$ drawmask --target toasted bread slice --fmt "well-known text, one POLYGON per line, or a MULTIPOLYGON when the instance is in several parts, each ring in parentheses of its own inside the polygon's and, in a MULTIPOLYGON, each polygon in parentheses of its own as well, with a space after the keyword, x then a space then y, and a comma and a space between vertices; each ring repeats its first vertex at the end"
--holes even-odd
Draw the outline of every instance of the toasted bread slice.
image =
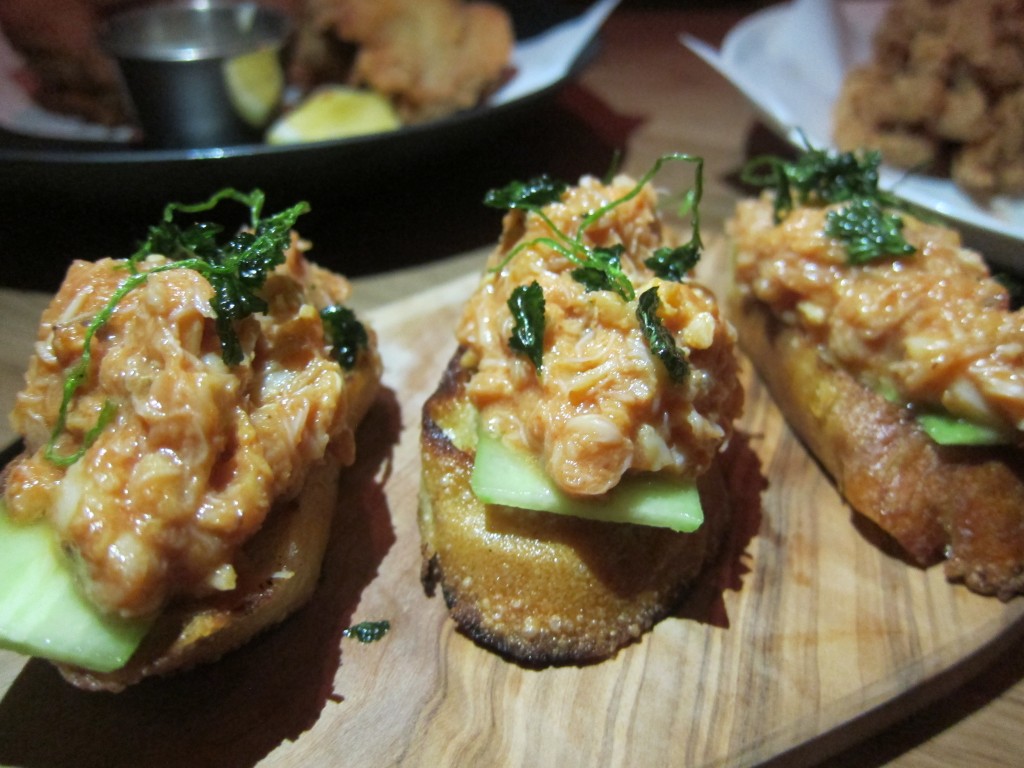
MULTIPOLYGON (((352 444, 331 446, 322 462, 310 469, 299 497, 274 506, 261 530, 245 545, 236 567, 237 581, 236 588, 202 599, 173 605, 162 614, 126 666, 105 674, 66 665, 57 665, 65 679, 78 687, 91 690, 118 691, 149 676, 162 675, 214 661, 290 615, 310 600, 318 582, 332 524, 338 505, 339 472, 355 458, 352 444)), ((347 429, 342 429, 340 442, 350 443, 358 426, 374 402, 379 389, 380 361, 374 346, 359 357, 358 366, 344 375, 347 401, 347 429)))
POLYGON ((908 410, 886 400, 842 370, 824 362, 816 345, 799 330, 776 321, 763 304, 734 298, 732 318, 743 350, 748 354, 788 422, 835 481, 841 493, 855 510, 889 534, 918 563, 925 566, 943 560, 947 578, 962 581, 973 591, 1006 599, 1024 591, 1024 458, 1017 446, 987 447, 938 446, 920 428, 908 410))
POLYGON ((460 348, 452 358, 438 389, 423 408, 421 448, 423 461, 419 513, 423 560, 422 580, 430 593, 439 584, 456 625, 474 640, 520 662, 541 666, 602 659, 635 640, 676 607, 681 597, 715 553, 730 516, 726 490, 716 465, 698 481, 706 520, 694 534, 679 533, 663 528, 593 521, 544 512, 535 512, 482 503, 470 489, 476 434, 476 415, 465 388, 473 371, 463 365, 464 355, 460 348))

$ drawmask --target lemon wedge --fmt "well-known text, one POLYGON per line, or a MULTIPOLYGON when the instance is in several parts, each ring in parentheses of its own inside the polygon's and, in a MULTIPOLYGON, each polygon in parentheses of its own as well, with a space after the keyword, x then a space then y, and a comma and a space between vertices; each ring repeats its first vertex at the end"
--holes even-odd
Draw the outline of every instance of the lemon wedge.
POLYGON ((225 81, 229 97, 236 112, 250 125, 256 128, 262 128, 268 123, 279 104, 285 88, 285 79, 276 49, 264 49, 229 59, 223 64, 225 81))
POLYGON ((269 129, 266 137, 269 144, 283 144, 329 140, 394 130, 400 126, 400 121, 391 103, 384 97, 374 92, 339 86, 320 88, 298 104, 296 108, 279 118, 269 129))

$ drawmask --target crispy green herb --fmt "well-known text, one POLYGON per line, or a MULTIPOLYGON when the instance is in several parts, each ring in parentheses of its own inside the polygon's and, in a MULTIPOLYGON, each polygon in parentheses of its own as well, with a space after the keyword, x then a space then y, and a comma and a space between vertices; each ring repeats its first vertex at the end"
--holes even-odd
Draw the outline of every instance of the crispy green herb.
POLYGON ((664 247, 656 249, 653 255, 645 261, 646 265, 660 277, 677 282, 682 282, 690 271, 697 265, 701 254, 699 248, 691 242, 674 248, 664 247))
MULTIPOLYGON (((695 187, 686 196, 680 212, 691 216, 692 234, 687 246, 693 253, 686 258, 698 259, 703 247, 700 234, 699 203, 702 193, 703 158, 682 153, 673 153, 659 157, 651 167, 626 194, 592 211, 581 220, 574 233, 562 232, 543 210, 544 206, 560 199, 568 185, 544 175, 529 182, 513 182, 506 187, 488 192, 485 196, 485 203, 493 207, 505 209, 515 208, 534 213, 548 225, 552 235, 521 243, 507 255, 506 263, 524 249, 540 244, 548 246, 578 266, 572 276, 591 290, 612 290, 628 301, 636 297, 632 285, 619 266, 619 260, 608 258, 607 249, 594 248, 582 242, 586 231, 610 211, 636 197, 666 163, 681 161, 696 164, 695 187), (594 272, 605 272, 603 277, 596 276, 594 272)), ((660 276, 667 279, 676 279, 679 270, 663 267, 663 259, 652 258, 646 263, 660 276)))
POLYGON ((701 257, 703 249, 700 225, 699 205, 702 195, 703 178, 702 161, 698 159, 698 165, 693 189, 687 192, 679 209, 679 216, 691 215, 691 238, 686 244, 673 248, 664 247, 656 249, 653 255, 645 261, 645 265, 661 278, 682 283, 688 272, 695 268, 701 257))
POLYGON ((850 202, 847 206, 829 211, 826 217, 825 234, 844 243, 850 264, 861 264, 885 256, 909 255, 915 252, 915 248, 906 241, 902 234, 903 222, 901 217, 897 214, 884 211, 875 200, 865 198, 859 198, 850 202))
POLYGON ((266 311, 266 303, 257 293, 274 267, 284 261, 284 254, 290 242, 290 232, 298 217, 309 210, 308 203, 300 203, 280 213, 265 218, 261 216, 265 196, 258 188, 247 194, 228 188, 220 191, 204 202, 189 205, 173 203, 165 207, 161 223, 150 228, 146 239, 128 260, 129 274, 89 324, 84 335, 82 356, 65 379, 58 417, 45 451, 48 460, 60 466, 69 466, 80 458, 114 416, 116 406, 111 402, 105 403, 97 423, 87 432, 79 449, 71 454, 61 456, 56 446, 64 431, 70 404, 88 374, 92 356, 92 342, 96 334, 109 320, 118 305, 127 294, 144 283, 153 274, 174 269, 192 269, 203 275, 214 289, 213 308, 224 361, 231 366, 242 361, 242 353, 234 323, 256 312, 266 311), (223 228, 212 223, 198 223, 182 228, 174 221, 177 213, 195 213, 211 210, 224 200, 234 200, 250 209, 250 229, 241 231, 222 244, 217 239, 223 228), (148 256, 159 253, 172 261, 140 272, 139 263, 148 256))
POLYGON ((267 304, 258 294, 271 270, 284 261, 284 254, 290 242, 290 234, 298 217, 309 210, 309 205, 303 202, 272 216, 261 218, 265 195, 258 189, 246 194, 233 189, 223 189, 204 202, 191 205, 172 203, 165 208, 162 222, 150 228, 149 235, 129 261, 134 269, 140 260, 151 254, 161 254, 175 262, 152 271, 163 271, 169 268, 188 268, 196 270, 206 278, 214 289, 213 308, 224 361, 231 366, 242 361, 242 352, 234 326, 235 321, 266 310, 267 304), (175 213, 197 213, 211 210, 224 200, 233 200, 250 208, 250 228, 239 232, 222 244, 217 240, 224 228, 212 223, 198 223, 182 228, 175 221, 175 213))
POLYGON ((901 217, 885 209, 901 210, 921 215, 916 208, 900 200, 894 195, 879 188, 880 153, 876 151, 859 153, 826 151, 808 146, 805 151, 792 163, 777 157, 756 157, 744 166, 740 177, 747 183, 774 190, 774 218, 779 222, 797 205, 818 205, 847 204, 829 214, 825 233, 845 243, 850 263, 859 264, 885 256, 910 255, 915 249, 903 238, 901 217))
POLYGON ((484 205, 503 210, 520 208, 528 210, 533 210, 558 201, 567 187, 566 183, 544 174, 525 182, 517 181, 511 182, 503 188, 490 190, 485 194, 484 205))
POLYGON ((743 167, 741 174, 742 181, 756 186, 773 188, 775 195, 775 212, 777 220, 784 218, 795 205, 811 204, 816 205, 838 203, 866 197, 891 205, 896 203, 894 197, 878 188, 881 156, 877 151, 858 154, 850 152, 837 153, 809 147, 792 163, 772 155, 754 158, 743 167))
POLYGON ((631 282, 621 268, 621 257, 625 249, 623 245, 617 244, 609 248, 598 248, 590 249, 582 265, 573 270, 571 274, 574 279, 585 287, 587 291, 606 290, 615 292, 627 300, 633 300, 635 293, 631 282))
POLYGON ((689 364, 685 354, 676 344, 673 336, 665 327, 657 313, 661 303, 657 291, 657 286, 653 286, 640 295, 636 313, 649 347, 654 355, 662 361, 671 379, 676 382, 684 381, 689 371, 689 364))
MULTIPOLYGON (((699 205, 702 196, 703 174, 703 158, 682 153, 672 153, 660 157, 626 194, 590 212, 581 220, 574 233, 562 232, 544 211, 544 206, 559 200, 568 186, 547 176, 538 177, 528 182, 514 182, 501 189, 489 191, 484 200, 487 205, 503 209, 521 209, 539 216, 548 226, 552 235, 522 242, 510 251, 500 268, 526 248, 541 244, 551 248, 576 265, 570 275, 588 291, 605 290, 614 292, 627 302, 637 298, 632 283, 621 267, 621 257, 626 248, 620 244, 605 248, 589 246, 584 241, 585 232, 608 212, 636 197, 666 163, 682 161, 696 164, 694 188, 685 195, 679 210, 681 216, 690 215, 692 233, 689 242, 675 248, 660 248, 644 263, 661 279, 682 281, 698 262, 703 249, 700 228, 699 205)), ((543 295, 538 285, 535 291, 519 286, 508 301, 517 325, 509 344, 512 348, 525 354, 540 368, 543 336, 543 295)), ((656 332, 661 322, 652 314, 645 335, 648 342, 658 344, 660 348, 651 347, 653 353, 667 365, 674 381, 686 375, 685 357, 664 328, 656 332)))
POLYGON ((328 340, 331 344, 332 357, 346 370, 351 370, 355 367, 360 351, 368 348, 369 341, 367 331, 351 309, 340 305, 334 305, 321 310, 320 315, 328 340))
POLYGON ((386 620, 379 621, 364 621, 356 624, 343 630, 343 636, 348 637, 353 637, 363 644, 375 642, 383 638, 390 631, 390 622, 386 620))
POLYGON ((509 340, 510 348, 527 356, 539 371, 542 365, 543 342, 545 327, 545 303, 542 287, 534 280, 531 284, 516 286, 507 302, 515 323, 512 335, 509 340))

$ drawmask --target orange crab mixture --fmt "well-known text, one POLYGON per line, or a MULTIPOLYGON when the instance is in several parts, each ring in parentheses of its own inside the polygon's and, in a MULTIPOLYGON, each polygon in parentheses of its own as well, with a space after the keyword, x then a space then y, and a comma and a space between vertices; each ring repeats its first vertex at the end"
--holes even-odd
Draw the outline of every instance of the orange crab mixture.
MULTIPOLYGON (((82 356, 86 328, 128 275, 123 261, 74 262, 59 292, 44 313, 24 387, 12 412, 12 425, 25 438, 26 453, 10 466, 4 499, 11 518, 24 522, 46 517, 56 527, 63 548, 72 554, 89 598, 103 610, 127 616, 151 614, 174 597, 200 595, 234 586, 233 562, 241 545, 260 527, 275 501, 299 493, 308 468, 330 449, 350 463, 355 444, 346 424, 346 394, 342 369, 331 357, 318 309, 344 301, 350 292, 347 281, 306 261, 295 239, 285 262, 269 275, 261 294, 269 304, 268 312, 252 315, 236 324, 245 357, 241 364, 229 367, 223 360, 210 301, 214 289, 198 272, 183 268, 154 273, 124 296, 92 340, 92 362, 68 410, 66 427, 54 446, 62 456, 74 454, 108 402, 115 407, 113 418, 79 459, 65 469, 43 455, 57 420, 67 375, 82 356)), ((167 262, 156 255, 140 265, 145 271, 167 262)))
MULTIPOLYGON (((465 311, 456 333, 475 372, 467 391, 486 428, 539 457, 545 470, 560 488, 573 494, 596 495, 612 489, 627 472, 666 471, 693 478, 704 472, 731 435, 731 425, 742 405, 742 391, 737 381, 733 329, 720 315, 712 293, 691 280, 681 283, 658 279, 644 263, 658 247, 672 244, 656 209, 657 195, 649 184, 638 195, 610 210, 584 232, 583 242, 592 247, 625 246, 620 265, 634 285, 637 296, 656 284, 661 304, 657 315, 688 357, 689 373, 682 382, 671 382, 663 364, 652 356, 637 318, 637 304, 609 291, 588 291, 570 275, 576 265, 543 240, 552 238, 551 226, 535 213, 514 211, 506 215, 501 243, 490 259, 489 270, 465 311), (529 359, 508 347, 515 321, 506 303, 514 288, 535 281, 542 287, 546 305, 542 368, 538 372, 529 359), (528 244, 509 259, 510 252, 522 243, 528 244)), ((625 197, 635 186, 633 179, 621 175, 607 185, 588 176, 543 211, 560 232, 573 235, 590 211, 625 197)))
POLYGON ((978 253, 963 247, 956 231, 904 215, 904 236, 917 252, 901 258, 886 257, 861 265, 849 265, 843 245, 823 234, 828 208, 798 207, 776 225, 770 195, 741 203, 728 229, 735 245, 736 277, 739 294, 766 303, 782 321, 798 325, 812 335, 832 361, 881 391, 895 391, 904 402, 943 408, 957 416, 1003 428, 1024 430, 1024 313, 1010 311, 1008 291, 992 277, 978 253))

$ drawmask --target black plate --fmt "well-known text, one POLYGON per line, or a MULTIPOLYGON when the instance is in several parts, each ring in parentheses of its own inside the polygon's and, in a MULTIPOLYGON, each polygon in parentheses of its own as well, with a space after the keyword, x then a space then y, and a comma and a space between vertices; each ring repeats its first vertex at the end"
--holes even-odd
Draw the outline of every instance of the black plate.
MULTIPOLYGON (((500 105, 486 104, 442 119, 379 134, 295 145, 271 145, 260 143, 196 149, 156 149, 125 143, 59 140, 24 135, 0 128, 0 192, 39 193, 60 197, 101 198, 113 204, 136 204, 160 189, 160 201, 205 193, 215 185, 252 186, 280 180, 304 179, 302 188, 322 178, 332 184, 362 184, 370 175, 377 178, 408 166, 416 158, 435 153, 447 147, 460 146, 493 132, 497 127, 549 96, 579 71, 595 51, 593 42, 580 56, 569 73, 541 89, 500 105)), ((505 0, 520 41, 533 36, 581 12, 580 6, 536 0, 505 0)))

